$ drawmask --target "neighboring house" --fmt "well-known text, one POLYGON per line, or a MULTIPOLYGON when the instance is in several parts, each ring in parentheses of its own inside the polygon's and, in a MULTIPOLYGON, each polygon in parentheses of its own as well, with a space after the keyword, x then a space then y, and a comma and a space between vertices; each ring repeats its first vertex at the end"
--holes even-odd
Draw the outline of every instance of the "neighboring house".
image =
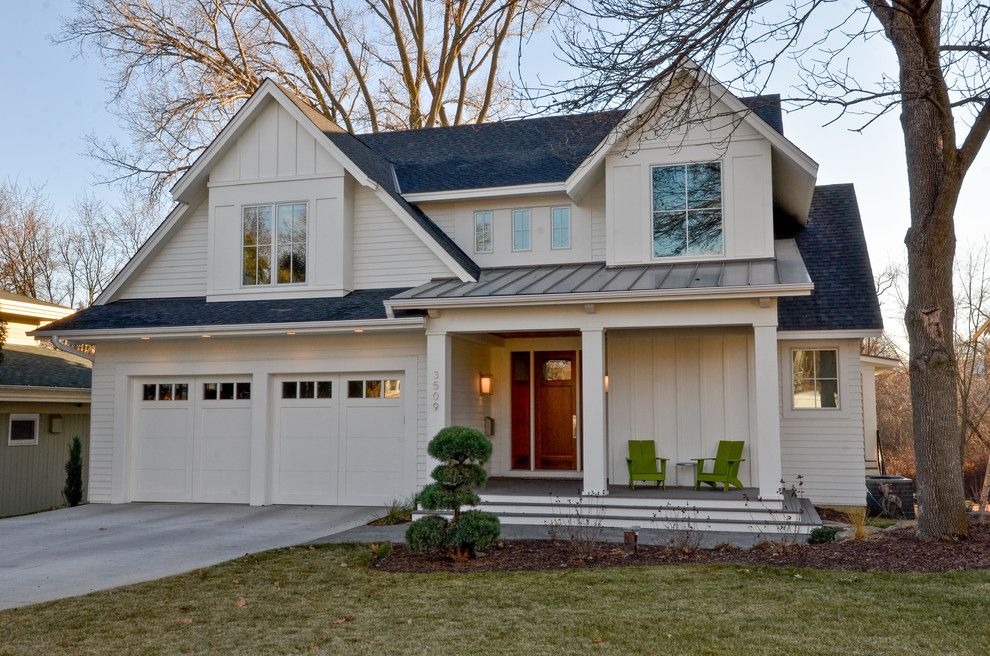
POLYGON ((36 512, 64 505, 62 494, 68 450, 73 437, 79 437, 83 444, 84 486, 89 456, 89 427, 91 363, 83 358, 42 345, 27 333, 50 322, 73 314, 72 309, 0 291, 0 320, 6 323, 7 333, 0 364, 0 517, 36 512))
POLYGON ((882 445, 877 416, 876 401, 876 388, 875 381, 877 375, 898 366, 899 360, 885 357, 862 355, 861 359, 863 383, 864 435, 865 470, 867 475, 878 475, 884 473, 882 465, 882 445))
POLYGON ((715 107, 707 121, 658 140, 654 131, 625 135, 647 100, 632 110, 355 136, 342 131, 267 80, 171 190, 178 206, 92 307, 39 332, 95 344, 90 502, 120 503, 137 500, 251 503, 378 504, 409 496, 430 479, 427 441, 443 426, 463 423, 486 431, 494 442, 493 477, 579 479, 586 493, 606 493, 627 482, 627 439, 653 439, 670 464, 670 484, 692 485, 693 472, 675 463, 713 455, 723 437, 747 441, 741 479, 766 508, 782 507, 781 483, 803 479, 804 493, 817 503, 864 505, 864 418, 860 340, 879 334, 882 324, 853 186, 816 186, 817 164, 783 135, 779 96, 738 99, 707 79, 715 107))

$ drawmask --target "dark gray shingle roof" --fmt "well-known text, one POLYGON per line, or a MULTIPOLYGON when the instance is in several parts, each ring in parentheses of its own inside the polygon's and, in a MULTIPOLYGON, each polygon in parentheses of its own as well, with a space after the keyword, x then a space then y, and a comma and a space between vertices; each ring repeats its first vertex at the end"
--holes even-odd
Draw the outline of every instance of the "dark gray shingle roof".
POLYGON ((39 346, 5 345, 2 349, 3 360, 0 364, 0 386, 90 389, 91 384, 91 365, 80 358, 51 349, 39 346))
MULTIPOLYGON (((455 126, 363 134, 356 137, 371 150, 392 164, 401 190, 405 194, 557 182, 565 181, 578 166, 612 130, 625 114, 624 109, 592 113, 552 116, 455 126)), ((739 99, 778 132, 783 133, 779 94, 739 99)), ((384 171, 383 163, 374 161, 365 171, 374 177, 371 169, 384 171)), ((332 139, 342 138, 329 133, 332 139)))
POLYGON ((142 328, 203 327, 247 324, 294 323, 386 319, 383 300, 405 290, 405 287, 354 291, 343 297, 209 302, 203 297, 128 299, 91 307, 45 326, 43 332, 142 328))
POLYGON ((779 330, 882 330, 883 323, 854 187, 850 184, 816 186, 807 226, 796 236, 796 241, 815 286, 815 292, 809 297, 780 298, 778 308, 779 330))

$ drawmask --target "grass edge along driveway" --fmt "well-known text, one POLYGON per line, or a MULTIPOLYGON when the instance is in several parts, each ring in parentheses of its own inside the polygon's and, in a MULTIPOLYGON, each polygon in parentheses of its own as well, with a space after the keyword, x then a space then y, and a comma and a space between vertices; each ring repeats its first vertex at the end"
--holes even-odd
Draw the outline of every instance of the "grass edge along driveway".
POLYGON ((199 653, 287 654, 523 654, 530 656, 549 654, 861 654, 894 653, 990 654, 990 633, 982 619, 990 593, 990 571, 943 574, 881 574, 727 566, 691 566, 584 569, 543 572, 467 574, 388 574, 369 569, 367 545, 282 549, 246 557, 187 574, 83 596, 0 612, 0 654, 176 654, 199 653))

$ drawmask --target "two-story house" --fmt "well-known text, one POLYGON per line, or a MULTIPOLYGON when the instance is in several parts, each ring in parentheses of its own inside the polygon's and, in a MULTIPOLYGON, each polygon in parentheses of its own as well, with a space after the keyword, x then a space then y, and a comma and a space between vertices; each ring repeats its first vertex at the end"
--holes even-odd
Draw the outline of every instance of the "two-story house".
MULTIPOLYGON (((676 130, 656 131, 638 119, 654 99, 630 110, 351 136, 269 81, 262 85, 171 191, 178 205, 92 308, 46 327, 41 333, 96 345, 89 500, 94 502, 189 501, 265 504, 378 504, 409 496, 430 479, 427 442, 443 425, 470 425, 487 432, 495 446, 490 471, 507 495, 517 479, 520 502, 537 478, 597 496, 621 494, 635 506, 638 492, 624 492, 628 439, 652 439, 671 466, 667 485, 692 486, 691 458, 712 457, 720 439, 745 440, 744 497, 779 511, 782 490, 801 476, 805 495, 818 504, 864 504, 864 412, 859 343, 882 327, 854 191, 850 185, 816 186, 817 164, 783 135, 779 97, 737 98, 705 78, 711 114, 676 130)), ((525 504, 505 514, 526 518, 525 504)), ((679 497, 686 505, 694 489, 687 486, 679 497)))

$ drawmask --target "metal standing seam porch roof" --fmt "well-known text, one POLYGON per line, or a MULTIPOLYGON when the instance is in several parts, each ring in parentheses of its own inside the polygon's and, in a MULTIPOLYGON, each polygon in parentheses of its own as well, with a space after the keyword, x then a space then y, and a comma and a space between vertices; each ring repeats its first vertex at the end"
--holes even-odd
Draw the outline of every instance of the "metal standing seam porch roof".
POLYGON ((471 304, 472 300, 553 295, 562 297, 592 295, 608 300, 608 294, 645 296, 720 291, 727 294, 765 291, 769 296, 783 293, 808 294, 814 287, 794 240, 776 240, 775 246, 776 257, 690 263, 608 266, 604 263, 537 265, 483 269, 478 282, 465 283, 455 279, 436 280, 398 294, 386 300, 387 304, 399 307, 424 307, 436 304, 471 304))

